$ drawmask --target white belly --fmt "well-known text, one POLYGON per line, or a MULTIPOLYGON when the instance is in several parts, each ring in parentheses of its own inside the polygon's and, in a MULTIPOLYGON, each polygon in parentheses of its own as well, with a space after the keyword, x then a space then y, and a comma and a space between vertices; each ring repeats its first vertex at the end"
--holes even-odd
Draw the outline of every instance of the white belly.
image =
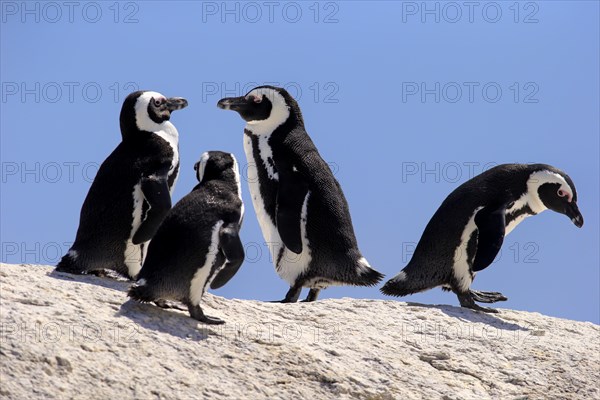
POLYGON ((473 232, 477 229, 477 225, 475 223, 475 217, 479 210, 484 207, 477 207, 470 218, 462 233, 459 247, 455 250, 454 257, 454 262, 453 266, 454 276, 457 282, 458 288, 463 291, 467 291, 469 288, 473 280, 471 269, 468 257, 467 248, 468 242, 473 232))
POLYGON ((141 224, 142 220, 142 209, 144 201, 144 198, 140 182, 133 187, 133 221, 129 237, 127 241, 124 256, 124 262, 127 267, 131 277, 135 277, 140 271, 145 255, 142 251, 142 246, 133 244, 131 240, 133 236, 141 224))
MULTIPOLYGON (((477 228, 474 220, 477 213, 482 207, 478 207, 474 212, 468 223, 465 227, 461 236, 461 245, 456 249, 454 257, 454 275, 458 282, 460 287, 464 290, 468 289, 472 282, 471 269, 469 265, 467 250, 468 242, 472 234, 477 228)), ((530 214, 522 214, 510 222, 505 228, 505 237, 530 214)), ((527 204, 524 202, 519 201, 504 213, 509 213, 515 210, 520 209, 527 204)))
MULTIPOLYGON (((168 178, 175 172, 175 168, 179 163, 178 138, 178 133, 174 126, 168 124, 171 126, 165 126, 165 129, 155 132, 154 133, 163 139, 171 148, 173 152, 173 156, 170 167, 168 173, 168 178)), ((172 187, 170 188, 170 192, 172 195, 178 176, 176 174, 172 187)))
POLYGON ((303 245, 303 249, 301 254, 296 254, 288 250, 283 244, 275 224, 267 212, 265 205, 260 192, 260 185, 257 166, 263 164, 267 166, 267 174, 273 181, 278 181, 278 174, 268 162, 268 158, 273 156, 266 142, 268 138, 259 137, 259 150, 261 160, 255 160, 253 151, 251 138, 245 135, 244 138, 244 148, 248 163, 248 176, 249 190, 260 227, 267 246, 269 248, 271 259, 279 276, 291 285, 295 283, 297 277, 307 269, 312 258, 308 243, 306 232, 307 210, 308 200, 310 192, 307 195, 304 201, 301 217, 301 234, 303 245), (277 263, 282 247, 284 252, 278 263, 277 263))

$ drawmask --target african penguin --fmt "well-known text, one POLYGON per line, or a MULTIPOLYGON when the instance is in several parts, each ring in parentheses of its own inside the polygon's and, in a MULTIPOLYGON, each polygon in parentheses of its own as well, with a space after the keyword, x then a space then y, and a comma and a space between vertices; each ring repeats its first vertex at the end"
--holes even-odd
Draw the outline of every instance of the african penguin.
POLYGON ((75 242, 57 265, 56 271, 78 274, 94 272, 105 269, 109 269, 133 279, 140 270, 147 245, 171 207, 171 195, 179 172, 178 131, 170 121, 171 113, 187 106, 187 101, 182 98, 167 98, 160 93, 149 91, 138 91, 128 95, 122 106, 120 117, 122 141, 101 165, 82 206, 75 242))
POLYGON ((192 318, 208 324, 223 324, 222 320, 204 315, 199 303, 208 285, 213 289, 224 286, 234 275, 244 261, 244 250, 239 235, 244 209, 241 197, 241 186, 237 161, 232 154, 216 151, 212 151, 203 154, 199 162, 195 166, 199 184, 173 207, 159 228, 149 246, 147 255, 137 281, 130 289, 128 295, 134 299, 144 302, 153 302, 162 307, 170 300, 180 301, 186 304, 192 318))
POLYGON ((485 312, 497 312, 497 310, 479 306, 475 302, 490 303, 507 300, 501 293, 475 291, 470 288, 476 273, 488 267, 499 252, 505 236, 527 217, 538 214, 548 209, 567 215, 577 227, 583 226, 583 218, 577 206, 577 195, 573 180, 562 171, 546 164, 504 164, 492 168, 462 184, 447 197, 428 223, 409 263, 400 273, 386 283, 381 290, 385 295, 404 296, 440 286, 445 290, 452 291, 457 295, 461 306, 485 312))
POLYGON ((304 127, 304 121, 298 104, 286 90, 270 86, 260 86, 241 97, 221 99, 218 103, 219 108, 237 111, 247 123, 244 130, 244 147, 247 158, 249 188, 259 223, 277 272, 291 286, 282 302, 296 302, 303 287, 311 288, 306 301, 315 301, 321 289, 331 285, 344 285, 371 286, 377 284, 384 276, 373 269, 359 251, 347 203, 341 188, 328 165, 321 157, 304 127))

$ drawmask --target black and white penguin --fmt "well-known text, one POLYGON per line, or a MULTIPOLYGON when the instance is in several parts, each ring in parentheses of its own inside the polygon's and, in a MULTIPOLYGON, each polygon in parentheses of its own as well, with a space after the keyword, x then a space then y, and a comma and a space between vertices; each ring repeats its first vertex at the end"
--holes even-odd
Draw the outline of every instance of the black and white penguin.
POLYGON ((290 288, 282 302, 296 302, 303 287, 311 288, 306 301, 315 301, 321 289, 331 285, 346 285, 371 286, 377 284, 384 276, 373 269, 359 251, 347 203, 341 188, 328 165, 321 157, 304 127, 304 122, 298 103, 283 89, 270 86, 260 86, 241 97, 220 99, 218 107, 238 112, 247 123, 244 132, 244 147, 248 163, 248 177, 250 192, 261 229, 270 251, 276 270, 280 277, 289 283, 290 288))
POLYGON ((128 295, 136 300, 144 302, 153 302, 162 307, 167 306, 169 300, 181 301, 186 304, 192 318, 208 324, 223 324, 222 320, 204 315, 200 305, 201 299, 208 285, 213 289, 221 287, 231 279, 244 261, 244 249, 239 236, 244 210, 241 195, 241 186, 237 161, 232 154, 215 151, 203 153, 200 161, 195 166, 199 184, 173 207, 159 228, 148 248, 148 253, 136 283, 130 289, 128 295))
POLYGON ((122 141, 101 165, 83 204, 75 242, 57 265, 56 271, 79 274, 107 269, 114 270, 133 279, 140 270, 144 257, 147 243, 155 233, 171 206, 171 196, 179 171, 178 130, 170 121, 171 113, 187 106, 187 101, 182 98, 167 98, 160 93, 149 91, 139 91, 129 94, 123 104, 120 115, 122 141))
POLYGON ((508 299, 500 293, 475 291, 470 288, 476 273, 488 267, 499 252, 505 236, 527 217, 538 214, 548 209, 567 215, 577 227, 583 226, 583 218, 577 206, 577 195, 574 183, 563 171, 546 164, 504 164, 492 168, 462 184, 447 197, 428 223, 409 263, 400 273, 386 283, 381 290, 385 295, 404 296, 440 286, 445 290, 452 291, 457 295, 461 306, 485 312, 498 312, 494 309, 479 306, 475 302, 491 303, 508 299))

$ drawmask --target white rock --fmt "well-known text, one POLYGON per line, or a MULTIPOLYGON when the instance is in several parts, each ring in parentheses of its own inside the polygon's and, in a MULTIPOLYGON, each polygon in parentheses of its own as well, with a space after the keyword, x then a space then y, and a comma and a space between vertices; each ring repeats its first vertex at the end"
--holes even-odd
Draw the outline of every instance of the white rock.
POLYGON ((225 319, 225 326, 207 326, 191 319, 186 313, 128 301, 125 292, 130 283, 91 276, 74 276, 55 273, 47 266, 1 264, 0 268, 1 288, 0 396, 7 399, 41 398, 56 399, 72 398, 249 399, 344 399, 348 398, 391 399, 587 399, 600 397, 600 329, 597 325, 502 309, 500 315, 486 315, 455 307, 418 305, 392 301, 343 299, 319 301, 311 304, 276 304, 242 300, 230 300, 207 294, 202 305, 206 313, 225 319))

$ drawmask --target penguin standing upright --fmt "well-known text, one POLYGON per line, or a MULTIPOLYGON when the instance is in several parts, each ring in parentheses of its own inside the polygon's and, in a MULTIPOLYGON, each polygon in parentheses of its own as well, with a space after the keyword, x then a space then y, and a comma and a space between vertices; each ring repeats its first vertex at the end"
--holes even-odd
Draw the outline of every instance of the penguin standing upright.
POLYGON ((171 113, 187 106, 187 101, 182 98, 167 98, 160 93, 149 91, 139 91, 129 94, 122 105, 120 116, 122 141, 101 165, 83 204, 75 242, 57 265, 56 271, 80 274, 106 269, 114 270, 133 279, 139 271, 144 258, 146 242, 151 239, 171 206, 171 195, 179 170, 178 133, 175 127, 170 121, 171 113))
POLYGON ((499 252, 505 236, 527 217, 538 214, 548 209, 567 215, 577 227, 583 226, 583 218, 577 206, 577 194, 573 181, 564 172, 549 165, 541 164, 504 164, 492 168, 462 184, 447 197, 428 223, 409 263, 400 273, 386 283, 381 290, 385 295, 404 296, 440 286, 457 294, 461 306, 485 312, 498 312, 494 309, 479 306, 475 302, 491 303, 508 299, 500 293, 475 291, 470 288, 476 273, 488 267, 499 252))
POLYGON ((373 269, 359 251, 347 203, 340 186, 326 162, 321 157, 305 129, 302 115, 298 104, 286 90, 270 86, 260 86, 241 97, 221 99, 218 103, 219 108, 237 111, 247 123, 244 132, 244 147, 248 162, 249 187, 258 220, 277 272, 291 286, 282 302, 296 302, 303 287, 311 288, 306 301, 315 301, 321 289, 331 285, 344 285, 371 286, 377 284, 384 276, 373 269))
POLYGON ((243 217, 243 207, 238 165, 235 157, 231 154, 215 151, 203 153, 200 161, 195 166, 199 184, 173 207, 161 225, 149 246, 147 255, 137 281, 130 289, 128 295, 136 300, 146 302, 155 302, 163 308, 169 300, 182 301, 187 306, 191 316, 200 321, 210 324, 222 324, 222 320, 204 315, 199 303, 208 285, 214 289, 222 286, 234 276, 244 259, 244 250, 239 237, 239 231, 243 217))

